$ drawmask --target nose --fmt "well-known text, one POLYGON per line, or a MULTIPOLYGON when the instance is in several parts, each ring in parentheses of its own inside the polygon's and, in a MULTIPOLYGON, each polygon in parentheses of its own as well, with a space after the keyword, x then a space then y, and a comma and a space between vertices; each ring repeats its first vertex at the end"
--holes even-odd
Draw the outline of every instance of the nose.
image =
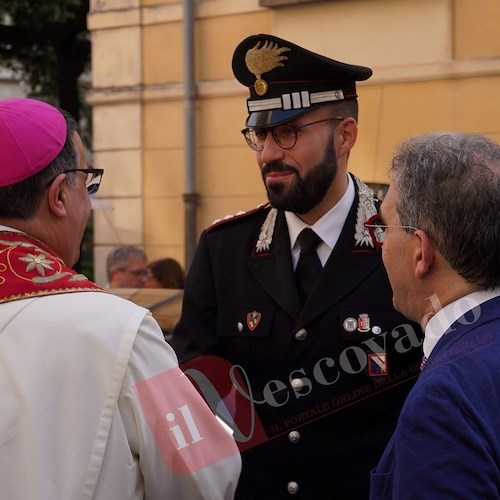
POLYGON ((274 161, 278 161, 283 160, 285 154, 285 150, 278 145, 274 139, 272 135, 271 131, 269 131, 266 136, 263 149, 258 152, 260 162, 264 164, 266 163, 270 163, 274 161))

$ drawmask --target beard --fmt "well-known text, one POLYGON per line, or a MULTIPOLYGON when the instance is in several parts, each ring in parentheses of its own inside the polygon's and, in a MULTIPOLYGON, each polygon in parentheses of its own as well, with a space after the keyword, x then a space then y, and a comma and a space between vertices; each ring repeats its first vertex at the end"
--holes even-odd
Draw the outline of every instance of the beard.
POLYGON ((298 214, 306 214, 322 201, 327 191, 330 187, 337 174, 337 161, 332 138, 330 137, 322 160, 311 168, 302 179, 296 168, 281 162, 272 162, 264 165, 261 172, 269 201, 274 208, 285 210, 298 214), (295 176, 295 182, 288 188, 284 183, 274 182, 269 185, 266 184, 265 177, 269 172, 294 172, 295 176))

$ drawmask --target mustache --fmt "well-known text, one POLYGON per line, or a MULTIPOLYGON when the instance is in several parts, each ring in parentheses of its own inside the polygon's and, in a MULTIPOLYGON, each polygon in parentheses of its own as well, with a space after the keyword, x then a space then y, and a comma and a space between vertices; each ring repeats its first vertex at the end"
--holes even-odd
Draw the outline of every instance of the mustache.
POLYGON ((264 164, 261 170, 262 175, 264 176, 270 173, 275 172, 279 173, 286 172, 293 172, 298 175, 297 170, 293 167, 284 163, 280 162, 273 162, 264 164))

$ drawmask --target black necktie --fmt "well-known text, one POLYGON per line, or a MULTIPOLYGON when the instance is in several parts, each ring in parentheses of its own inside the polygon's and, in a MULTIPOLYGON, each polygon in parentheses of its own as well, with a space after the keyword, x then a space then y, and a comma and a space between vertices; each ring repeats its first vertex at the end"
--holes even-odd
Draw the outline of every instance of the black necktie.
POLYGON ((311 228, 304 228, 298 236, 298 240, 301 250, 300 257, 295 272, 298 290, 303 304, 304 303, 313 287, 316 280, 322 269, 321 263, 316 251, 317 247, 322 240, 311 228))

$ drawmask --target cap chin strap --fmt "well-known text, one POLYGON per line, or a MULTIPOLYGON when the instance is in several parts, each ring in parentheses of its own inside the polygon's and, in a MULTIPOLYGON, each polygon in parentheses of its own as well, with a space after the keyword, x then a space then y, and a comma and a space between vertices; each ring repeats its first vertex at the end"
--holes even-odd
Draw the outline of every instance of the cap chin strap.
POLYGON ((342 90, 332 90, 313 93, 306 91, 301 91, 284 94, 280 97, 247 101, 247 107, 249 113, 268 110, 278 109, 287 110, 308 108, 315 104, 333 101, 345 100, 344 93, 342 90))

